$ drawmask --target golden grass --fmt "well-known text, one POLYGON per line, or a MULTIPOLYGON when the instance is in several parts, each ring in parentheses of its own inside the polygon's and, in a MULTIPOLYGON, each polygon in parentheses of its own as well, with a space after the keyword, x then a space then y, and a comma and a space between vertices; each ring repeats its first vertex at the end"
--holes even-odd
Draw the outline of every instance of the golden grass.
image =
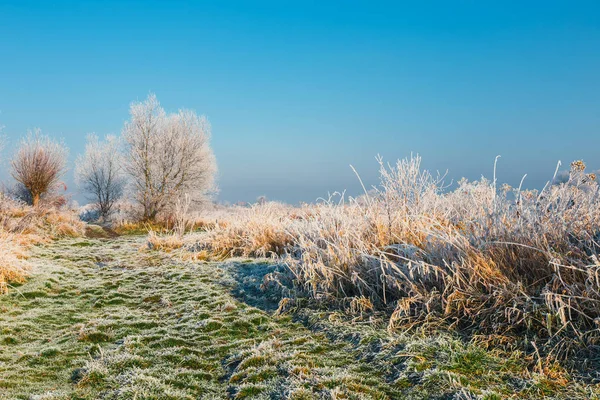
POLYGON ((26 260, 29 247, 54 239, 64 237, 77 237, 83 235, 85 224, 81 222, 74 212, 67 210, 61 210, 54 208, 30 207, 6 198, 0 194, 0 292, 5 293, 8 289, 11 282, 24 282, 29 266, 26 260))
POLYGON ((473 333, 536 338, 542 343, 539 352, 565 359, 599 340, 600 301, 600 194, 598 184, 585 173, 581 163, 574 163, 567 181, 560 184, 550 184, 541 191, 527 191, 504 186, 498 189, 495 182, 484 179, 474 182, 462 180, 452 192, 444 189, 441 180, 420 169, 420 158, 414 157, 392 166, 381 164, 381 185, 358 199, 335 199, 297 208, 275 203, 258 204, 248 208, 235 207, 206 233, 198 236, 196 249, 220 256, 276 256, 287 263, 299 290, 318 300, 358 299, 350 303, 356 312, 364 312, 371 307, 388 312, 390 330, 427 323, 473 333))
POLYGON ((116 233, 120 235, 135 235, 144 234, 152 232, 159 232, 164 233, 168 232, 168 227, 160 222, 148 222, 134 221, 124 220, 114 224, 113 228, 116 233))
POLYGON ((258 205, 250 209, 239 207, 233 207, 226 212, 220 212, 215 217, 206 216, 202 219, 198 219, 194 222, 196 226, 200 225, 207 232, 202 243, 210 248, 212 254, 221 258, 237 256, 254 257, 267 257, 283 255, 288 248, 293 244, 293 237, 286 230, 290 217, 289 213, 290 207, 276 203, 267 203, 262 205, 258 205))
POLYGON ((149 249, 169 252, 183 247, 184 243, 183 238, 178 235, 160 235, 153 231, 150 231, 148 235, 146 245, 149 249))
POLYGON ((27 274, 28 266, 26 260, 26 251, 17 241, 12 234, 0 230, 0 293, 6 293, 10 282, 23 282, 27 274))

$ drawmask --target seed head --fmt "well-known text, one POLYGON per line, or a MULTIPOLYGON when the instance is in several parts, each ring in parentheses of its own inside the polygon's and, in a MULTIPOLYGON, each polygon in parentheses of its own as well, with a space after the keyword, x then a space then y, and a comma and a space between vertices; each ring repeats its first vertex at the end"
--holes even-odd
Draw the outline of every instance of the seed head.
POLYGON ((582 172, 585 170, 586 166, 583 160, 576 160, 571 163, 571 171, 576 172, 582 172))

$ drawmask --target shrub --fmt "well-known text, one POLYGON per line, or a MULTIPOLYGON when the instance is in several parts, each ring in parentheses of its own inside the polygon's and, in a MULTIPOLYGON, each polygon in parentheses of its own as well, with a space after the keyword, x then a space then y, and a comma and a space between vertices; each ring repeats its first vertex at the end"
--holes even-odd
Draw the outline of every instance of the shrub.
POLYGON ((20 146, 11 163, 12 169, 11 173, 14 179, 21 184, 28 191, 31 196, 31 204, 35 206, 39 204, 41 197, 58 188, 62 176, 66 170, 66 165, 68 150, 64 145, 54 141, 47 136, 42 135, 39 130, 30 134, 22 141, 20 146))

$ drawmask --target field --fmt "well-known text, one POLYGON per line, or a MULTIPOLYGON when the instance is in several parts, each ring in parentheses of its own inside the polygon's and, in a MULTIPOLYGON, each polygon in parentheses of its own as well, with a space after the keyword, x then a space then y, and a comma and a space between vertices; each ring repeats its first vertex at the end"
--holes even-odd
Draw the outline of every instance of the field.
POLYGON ((523 354, 484 349, 448 334, 392 334, 385 330, 384 322, 371 315, 354 315, 322 309, 278 310, 278 294, 260 289, 264 276, 282 270, 282 266, 267 260, 234 259, 223 262, 188 262, 163 252, 147 251, 145 237, 129 236, 115 239, 66 239, 34 249, 30 279, 0 298, 1 321, 0 397, 30 399, 185 399, 208 398, 374 399, 397 398, 539 398, 546 395, 562 398, 596 398, 597 393, 593 387, 575 383, 560 369, 540 373, 527 369, 532 360, 523 354))
POLYGON ((168 219, 142 223, 114 217, 112 227, 84 224, 67 206, 31 207, 9 199, 2 200, 0 267, 0 399, 186 399, 209 398, 306 399, 599 399, 600 355, 598 351, 600 310, 599 248, 600 204, 595 176, 586 173, 584 164, 576 161, 562 181, 555 179, 539 192, 497 185, 495 180, 462 181, 452 190, 421 168, 418 156, 391 165, 381 164, 381 184, 358 198, 337 197, 298 207, 265 201, 246 207, 205 207, 195 213, 179 202, 168 219))
POLYGON ((309 400, 600 400, 600 78, 600 1, 531 3, 522 2, 232 1, 0 1, 0 117, 0 400, 309 400))

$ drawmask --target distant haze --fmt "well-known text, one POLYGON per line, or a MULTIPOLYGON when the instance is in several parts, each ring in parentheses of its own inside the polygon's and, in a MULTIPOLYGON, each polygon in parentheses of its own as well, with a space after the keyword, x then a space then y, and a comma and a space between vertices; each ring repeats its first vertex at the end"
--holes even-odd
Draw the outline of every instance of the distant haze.
MULTIPOLYGON (((212 142, 219 166, 220 201, 253 201, 260 195, 288 202, 311 201, 337 190, 359 195, 361 188, 349 165, 354 165, 368 185, 377 183, 377 153, 391 162, 414 153, 422 154, 425 168, 449 172, 449 179, 491 177, 494 159, 499 153, 498 180, 515 186, 526 173, 526 187, 540 187, 552 177, 558 159, 566 169, 573 159, 585 159, 591 171, 600 168, 598 153, 600 146, 600 3, 596 2, 418 2, 289 2, 15 1, 0 3, 0 125, 10 141, 4 159, 28 128, 38 127, 51 136, 64 139, 71 150, 71 163, 84 146, 86 133, 119 133, 127 117, 129 103, 154 92, 168 112, 187 107, 207 116, 212 124, 212 142)), ((5 181, 8 175, 5 159, 0 176, 5 181)), ((70 189, 74 189, 71 170, 66 180, 70 189)))

